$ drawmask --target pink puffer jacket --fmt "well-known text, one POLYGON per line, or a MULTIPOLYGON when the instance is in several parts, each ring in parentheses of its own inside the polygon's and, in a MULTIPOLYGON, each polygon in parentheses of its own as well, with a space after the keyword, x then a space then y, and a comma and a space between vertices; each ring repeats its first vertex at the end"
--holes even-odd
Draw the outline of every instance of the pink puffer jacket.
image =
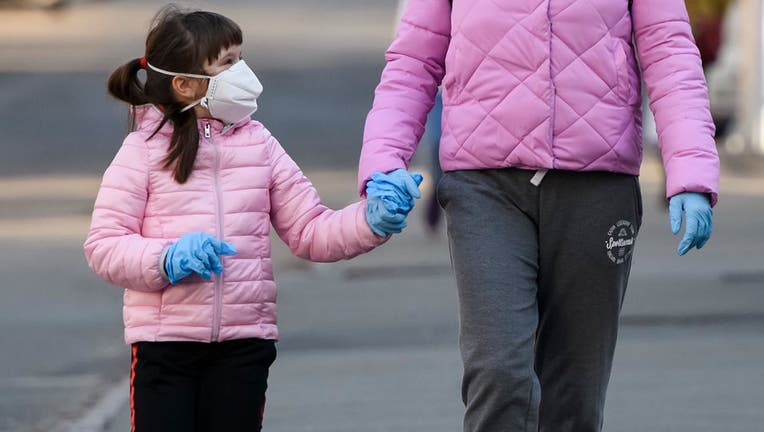
POLYGON ((631 16, 627 0, 453 0, 453 12, 448 0, 409 0, 396 38, 387 53, 387 61, 366 126, 359 173, 359 191, 374 171, 387 171, 407 166, 423 131, 423 126, 437 88, 442 79, 444 106, 440 155, 443 170, 515 167, 527 169, 598 170, 638 175, 641 161, 641 88, 638 65, 631 42, 634 37, 641 68, 656 119, 667 180, 667 196, 686 191, 709 193, 715 204, 718 186, 719 164, 705 80, 683 0, 634 0, 631 16))
POLYGON ((172 130, 168 124, 153 138, 148 139, 162 117, 155 107, 142 107, 137 114, 138 130, 128 135, 122 147, 105 173, 92 216, 92 223, 84 248, 89 265, 102 279, 125 289, 123 310, 126 342, 147 341, 219 341, 252 337, 276 340, 278 336, 276 321, 276 288, 271 267, 269 233, 271 223, 296 256, 315 261, 334 261, 352 257, 372 249, 385 241, 373 234, 366 222, 364 200, 336 212, 321 204, 316 190, 276 140, 259 122, 247 120, 226 131, 217 120, 200 120, 200 144, 192 175, 185 184, 175 183, 170 170, 162 168, 172 130), (206 232, 234 244, 238 251, 236 255, 222 257, 224 271, 209 282, 194 274, 173 287, 162 275, 159 261, 165 248, 184 234, 192 231, 206 232))

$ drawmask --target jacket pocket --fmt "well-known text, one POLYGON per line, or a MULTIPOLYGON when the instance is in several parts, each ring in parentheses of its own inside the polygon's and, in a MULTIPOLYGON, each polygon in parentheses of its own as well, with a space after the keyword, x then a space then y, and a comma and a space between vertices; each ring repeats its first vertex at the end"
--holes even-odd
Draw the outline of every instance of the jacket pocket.
POLYGON ((614 61, 616 70, 617 82, 614 91, 620 100, 629 105, 633 106, 641 103, 641 89, 640 78, 632 45, 621 39, 615 39, 616 46, 614 52, 614 61))
POLYGON ((448 177, 450 176, 450 172, 444 172, 437 184, 435 185, 436 197, 437 201, 441 208, 445 210, 445 208, 448 202, 448 196, 445 185, 448 177))
POLYGON ((638 175, 633 177, 634 187, 634 195, 635 203, 636 221, 637 233, 640 230, 642 223, 644 211, 643 208, 643 201, 642 197, 641 188, 638 175))

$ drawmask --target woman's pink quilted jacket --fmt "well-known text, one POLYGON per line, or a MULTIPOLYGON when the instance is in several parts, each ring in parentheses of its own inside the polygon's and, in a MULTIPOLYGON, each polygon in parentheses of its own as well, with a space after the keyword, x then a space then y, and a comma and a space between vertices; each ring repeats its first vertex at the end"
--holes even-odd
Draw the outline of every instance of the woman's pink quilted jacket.
POLYGON ((331 210, 321 204, 316 190, 276 140, 259 122, 247 120, 227 130, 215 120, 200 120, 200 144, 192 175, 184 185, 174 182, 170 170, 162 168, 172 128, 167 124, 154 138, 148 139, 162 117, 155 107, 142 107, 137 112, 138 130, 130 134, 104 175, 93 213, 91 226, 84 248, 89 265, 103 279, 124 289, 125 342, 148 341, 218 341, 252 337, 274 340, 278 338, 276 322, 276 288, 272 272, 269 236, 270 224, 297 256, 315 261, 334 261, 351 257, 370 250, 385 241, 372 233, 365 220, 365 202, 361 201, 338 211, 331 210), (192 275, 173 287, 161 274, 159 261, 165 248, 184 234, 192 231, 206 232, 234 244, 238 251, 236 255, 222 257, 225 272, 209 281, 192 275), (209 138, 204 137, 205 127, 209 132, 209 138))
POLYGON ((630 15, 627 0, 453 0, 453 12, 448 0, 409 0, 396 38, 387 53, 387 61, 366 126, 359 173, 359 191, 374 171, 387 171, 407 166, 423 131, 423 125, 441 79, 444 89, 443 131, 440 158, 444 170, 514 167, 529 169, 598 170, 638 175, 641 161, 641 94, 640 73, 632 44, 633 39, 655 116, 667 179, 667 196, 686 191, 709 193, 715 204, 718 185, 719 165, 705 81, 683 0, 634 0, 630 15))

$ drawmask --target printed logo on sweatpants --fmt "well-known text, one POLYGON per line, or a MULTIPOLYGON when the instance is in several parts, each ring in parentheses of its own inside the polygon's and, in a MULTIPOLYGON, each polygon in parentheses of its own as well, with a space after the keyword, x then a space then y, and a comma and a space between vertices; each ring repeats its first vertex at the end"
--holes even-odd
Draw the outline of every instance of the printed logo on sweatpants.
POLYGON ((625 220, 620 220, 609 229, 605 243, 605 248, 608 256, 611 261, 616 264, 622 264, 629 258, 632 253, 636 237, 636 232, 632 223, 625 220))

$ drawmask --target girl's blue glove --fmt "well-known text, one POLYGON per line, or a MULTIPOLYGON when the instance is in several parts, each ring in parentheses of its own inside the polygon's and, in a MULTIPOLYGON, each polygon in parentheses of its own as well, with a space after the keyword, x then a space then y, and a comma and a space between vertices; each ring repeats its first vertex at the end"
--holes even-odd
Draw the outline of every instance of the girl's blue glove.
POLYGON ((164 267, 169 280, 173 285, 194 272, 199 274, 205 279, 211 279, 211 272, 218 274, 222 273, 223 268, 218 255, 232 255, 236 253, 235 247, 231 244, 220 240, 208 234, 200 232, 192 232, 184 235, 176 242, 169 246, 165 256, 164 267))
POLYGON ((419 173, 409 174, 405 169, 398 169, 387 174, 377 173, 372 174, 371 179, 366 186, 367 199, 366 216, 367 222, 374 233, 382 237, 401 232, 407 226, 405 219, 414 206, 414 198, 422 197, 418 187, 424 178, 419 173))
POLYGON ((388 205, 384 199, 374 196, 367 197, 366 216, 367 223, 372 231, 377 235, 381 237, 385 237, 395 233, 400 233, 407 225, 406 220, 406 214, 393 212, 389 210, 388 205))
POLYGON ((705 194, 689 192, 684 192, 671 197, 669 204, 670 222, 673 234, 678 234, 682 225, 682 212, 684 212, 686 219, 684 236, 678 246, 677 251, 680 256, 685 254, 694 247, 700 249, 704 246, 711 236, 713 223, 712 222, 713 214, 709 199, 705 194))

